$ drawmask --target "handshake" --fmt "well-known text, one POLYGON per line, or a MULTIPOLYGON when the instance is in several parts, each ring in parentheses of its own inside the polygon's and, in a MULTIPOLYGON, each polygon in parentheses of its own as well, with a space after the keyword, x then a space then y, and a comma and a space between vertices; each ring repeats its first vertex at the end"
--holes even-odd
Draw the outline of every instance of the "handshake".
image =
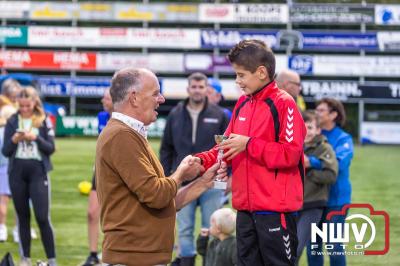
POLYGON ((201 164, 201 159, 190 155, 184 158, 178 167, 177 170, 178 175, 180 176, 181 182, 186 181, 192 180, 202 174, 198 181, 205 183, 203 184, 209 188, 213 187, 213 182, 215 179, 223 181, 227 181, 228 177, 227 172, 227 166, 225 162, 218 162, 216 163, 206 171, 204 173, 204 168, 201 164))

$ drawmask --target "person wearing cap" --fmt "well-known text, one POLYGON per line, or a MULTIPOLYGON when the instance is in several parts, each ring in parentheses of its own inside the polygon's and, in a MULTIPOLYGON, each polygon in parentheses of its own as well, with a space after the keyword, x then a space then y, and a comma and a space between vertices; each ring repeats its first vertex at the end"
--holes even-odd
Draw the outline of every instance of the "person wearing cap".
POLYGON ((215 78, 208 78, 207 97, 209 102, 220 106, 223 110, 224 112, 228 117, 230 119, 232 115, 232 112, 227 108, 225 108, 221 106, 220 105, 220 103, 224 101, 224 97, 222 93, 222 86, 219 80, 215 78))

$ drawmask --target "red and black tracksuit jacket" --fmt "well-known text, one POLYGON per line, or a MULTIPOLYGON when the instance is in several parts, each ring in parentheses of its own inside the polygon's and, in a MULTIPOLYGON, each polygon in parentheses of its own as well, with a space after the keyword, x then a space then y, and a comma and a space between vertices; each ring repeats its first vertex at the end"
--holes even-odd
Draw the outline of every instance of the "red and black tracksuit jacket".
MULTIPOLYGON (((303 205, 303 184, 304 178, 303 155, 303 145, 306 129, 301 115, 295 102, 291 96, 277 87, 276 82, 272 81, 251 96, 241 96, 238 101, 233 111, 233 115, 225 133, 226 137, 233 133, 251 137, 244 151, 231 160, 232 172, 232 200, 233 206, 236 210, 253 212, 262 211, 267 211, 283 213, 298 211, 303 205)), ((215 147, 211 150, 195 155, 201 158, 206 169, 215 163, 218 149, 215 147)))

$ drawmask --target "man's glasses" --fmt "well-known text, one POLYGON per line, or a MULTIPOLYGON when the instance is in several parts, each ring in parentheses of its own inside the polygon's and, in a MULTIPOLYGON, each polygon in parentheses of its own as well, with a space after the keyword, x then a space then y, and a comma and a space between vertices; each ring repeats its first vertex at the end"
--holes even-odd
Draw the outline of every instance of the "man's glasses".
POLYGON ((300 82, 288 81, 288 83, 295 85, 299 87, 301 87, 301 83, 300 82))

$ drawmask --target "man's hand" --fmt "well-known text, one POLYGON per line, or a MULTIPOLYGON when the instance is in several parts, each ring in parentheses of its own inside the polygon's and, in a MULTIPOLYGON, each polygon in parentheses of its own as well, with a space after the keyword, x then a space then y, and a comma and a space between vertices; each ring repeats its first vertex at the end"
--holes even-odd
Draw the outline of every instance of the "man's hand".
POLYGON ((227 171, 227 166, 225 162, 220 163, 222 164, 217 163, 215 164, 206 171, 199 179, 199 181, 203 183, 206 187, 211 188, 213 187, 213 181, 217 179, 221 181, 226 182, 228 178, 227 171))
POLYGON ((308 156, 304 154, 304 167, 306 168, 310 168, 311 167, 310 162, 308 156))
POLYGON ((231 160, 237 155, 246 149, 246 146, 250 138, 251 137, 235 134, 232 133, 227 140, 223 141, 220 145, 219 143, 219 148, 225 150, 229 150, 226 152, 224 152, 224 156, 223 158, 227 160, 231 160))
POLYGON ((200 164, 201 160, 198 158, 191 155, 187 156, 183 159, 178 167, 177 171, 179 171, 180 175, 182 181, 189 181, 196 177, 203 171, 204 171, 204 167, 200 164))

